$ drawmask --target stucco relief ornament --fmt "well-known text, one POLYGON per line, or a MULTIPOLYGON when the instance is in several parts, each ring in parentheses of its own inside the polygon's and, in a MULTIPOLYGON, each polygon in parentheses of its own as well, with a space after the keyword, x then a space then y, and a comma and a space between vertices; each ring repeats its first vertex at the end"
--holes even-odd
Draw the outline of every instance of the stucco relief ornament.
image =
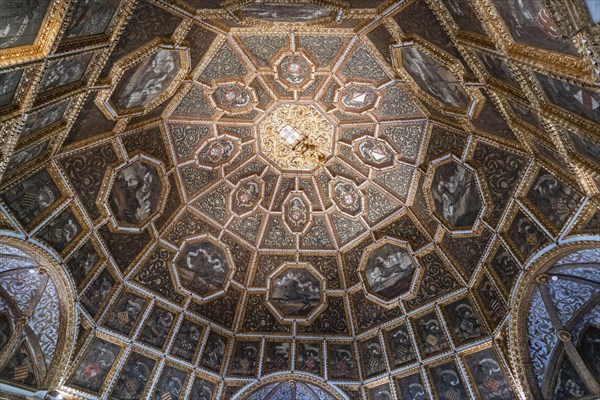
POLYGON ((306 62, 302 59, 298 57, 294 57, 284 62, 283 67, 284 75, 285 79, 291 84, 297 85, 301 83, 306 79, 308 72, 308 66, 306 62))
POLYGON ((369 164, 380 166, 388 165, 392 162, 394 157, 392 152, 389 148, 384 142, 373 140, 368 140, 363 142, 358 146, 359 154, 360 158, 364 161, 369 164))
POLYGON ((257 183, 252 181, 248 181, 242 186, 240 188, 236 195, 237 202, 240 207, 251 207, 254 203, 259 194, 259 187, 257 183))
POLYGON ((341 100, 344 106, 348 108, 355 109, 361 109, 366 107, 372 104, 376 99, 376 94, 370 86, 364 85, 355 85, 345 89, 341 97, 341 100))
POLYGON ((198 160, 200 164, 214 167, 225 163, 231 160, 236 150, 236 145, 231 139, 218 139, 208 143, 201 149, 198 155, 198 160))
POLYGON ((334 194, 334 198, 338 204, 341 210, 350 214, 355 215, 361 210, 361 200, 359 195, 355 188, 349 183, 345 182, 339 182, 333 187, 334 194))
POLYGON ((214 95, 217 102, 224 106, 228 108, 241 108, 247 106, 250 102, 251 98, 248 92, 242 88, 236 85, 225 85, 227 86, 220 87, 216 89, 214 95))
POLYGON ((286 214, 288 223, 293 231, 300 231, 306 224, 308 220, 308 212, 307 207, 303 200, 299 197, 293 197, 289 202, 287 206, 287 210, 286 214))
POLYGON ((274 63, 274 70, 276 79, 285 87, 289 90, 296 90, 304 88, 312 82, 314 78, 315 66, 313 62, 305 55, 300 53, 283 55, 279 60, 274 63))

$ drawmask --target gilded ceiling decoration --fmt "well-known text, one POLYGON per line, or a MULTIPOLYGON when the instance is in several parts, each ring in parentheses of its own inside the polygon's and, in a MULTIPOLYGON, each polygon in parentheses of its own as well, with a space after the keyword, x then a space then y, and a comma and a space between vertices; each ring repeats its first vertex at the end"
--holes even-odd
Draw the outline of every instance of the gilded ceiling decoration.
POLYGON ((600 321, 597 311, 600 219, 600 128, 599 11, 593 0, 405 0, 298 0, 132 0, 0 1, 8 17, 0 21, 0 247, 2 257, 0 299, 0 381, 25 390, 58 389, 68 398, 129 399, 487 399, 492 400, 593 398, 600 395, 597 364, 600 321), (42 273, 31 265, 44 257, 49 259, 42 273), (27 297, 23 287, 40 288, 27 297))

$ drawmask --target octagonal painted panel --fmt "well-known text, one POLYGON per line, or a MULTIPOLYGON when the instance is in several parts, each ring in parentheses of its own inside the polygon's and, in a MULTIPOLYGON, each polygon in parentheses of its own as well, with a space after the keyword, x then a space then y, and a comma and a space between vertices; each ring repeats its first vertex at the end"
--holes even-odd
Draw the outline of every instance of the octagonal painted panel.
POLYGON ((255 177, 251 177, 241 182, 235 190, 231 193, 230 200, 230 207, 233 212, 240 216, 242 216, 253 210, 263 196, 264 186, 263 181, 255 177))
POLYGON ((346 112, 355 113, 359 114, 375 108, 380 99, 380 97, 376 90, 372 85, 360 83, 351 83, 339 89, 339 90, 336 94, 337 107, 346 112))
POLYGON ((411 255, 410 248, 406 244, 389 239, 385 239, 370 246, 363 254, 361 264, 361 277, 367 292, 382 302, 387 304, 400 299, 404 299, 408 297, 414 292, 420 269, 411 255))
POLYGON ((275 63, 275 75, 278 82, 290 90, 297 89, 302 89, 309 85, 314 79, 315 66, 313 62, 307 58, 308 57, 301 53, 286 54, 275 63))
POLYGON ((238 141, 228 137, 221 137, 209 140, 202 146, 198 152, 197 157, 198 164, 209 167, 218 167, 229 162, 236 156, 239 151, 239 146, 238 141))
POLYGON ((108 200, 108 207, 118 226, 141 228, 158 214, 166 195, 167 187, 160 167, 149 162, 138 159, 115 172, 114 178, 109 189, 108 200))
POLYGON ((430 188, 430 200, 433 213, 450 231, 469 231, 473 229, 476 222, 484 207, 483 196, 475 172, 453 158, 450 158, 435 166, 433 172, 428 177, 428 181, 426 186, 430 188))
POLYGON ((193 294, 203 298, 210 297, 223 292, 229 283, 229 279, 233 272, 234 264, 228 249, 211 237, 206 236, 202 238, 190 240, 185 242, 175 260, 175 264, 180 286, 193 294))
POLYGON ((325 301, 325 285, 324 280, 321 276, 310 264, 302 263, 286 263, 273 274, 269 277, 267 302, 282 319, 310 319, 325 301))
POLYGON ((360 140, 354 146, 356 153, 361 161, 366 164, 378 168, 384 168, 392 166, 395 160, 395 154, 388 144, 384 141, 368 137, 360 140))
POLYGON ((311 208, 310 203, 302 193, 292 193, 288 198, 283 207, 284 211, 284 221, 290 230, 295 233, 300 233, 306 228, 309 222, 311 213, 311 208))
POLYGON ((469 95, 466 91, 453 71, 426 52, 416 47, 404 47, 401 51, 402 65, 408 74, 422 91, 444 105, 459 109, 466 109, 470 104, 471 100, 469 95))
POLYGON ((358 215, 363 210, 362 198, 354 183, 340 179, 330 182, 330 191, 334 201, 340 210, 352 216, 358 215))
POLYGON ((187 49, 164 45, 158 46, 144 47, 139 51, 119 61, 111 72, 113 76, 115 87, 106 99, 106 94, 100 98, 105 97, 104 104, 111 115, 117 118, 139 113, 150 109, 163 102, 176 88, 179 81, 188 71, 187 56, 187 49))
POLYGON ((256 95, 252 89, 239 82, 231 82, 218 85, 211 94, 211 98, 217 108, 229 114, 241 114, 250 111, 256 103, 256 95))

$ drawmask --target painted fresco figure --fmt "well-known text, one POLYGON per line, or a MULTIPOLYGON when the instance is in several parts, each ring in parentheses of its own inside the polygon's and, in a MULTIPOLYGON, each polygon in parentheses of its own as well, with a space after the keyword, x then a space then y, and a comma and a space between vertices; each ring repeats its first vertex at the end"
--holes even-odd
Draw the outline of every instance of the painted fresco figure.
POLYGON ((199 248, 195 251, 189 251, 186 256, 186 265, 189 270, 193 272, 193 276, 190 283, 192 289, 201 293, 206 293, 215 287, 220 287, 227 272, 224 268, 224 262, 219 254, 204 248, 199 248))
POLYGON ((155 168, 141 162, 135 162, 128 167, 118 172, 115 178, 110 195, 109 201, 116 218, 120 221, 132 224, 138 224, 144 222, 152 213, 155 209, 158 203, 162 185, 155 168))
POLYGON ((318 280, 307 270, 298 268, 290 268, 283 271, 280 276, 274 279, 271 289, 271 302, 277 308, 287 317, 306 316, 311 312, 320 298, 320 285, 318 280))
POLYGON ((255 373, 257 354, 258 356, 258 350, 256 345, 252 343, 242 343, 236 352, 235 357, 233 361, 234 365, 231 371, 237 375, 245 376, 249 376, 255 373))
POLYGON ((383 358, 383 353, 380 344, 376 341, 371 341, 363 344, 363 363, 367 376, 372 376, 382 372, 385 368, 385 362, 383 358))
POLYGON ((390 346, 393 352, 392 354, 394 361, 396 367, 411 361, 415 359, 415 356, 411 341, 406 328, 403 324, 395 330, 389 333, 390 337, 391 346, 390 346))
POLYGON ((375 262, 375 268, 370 272, 370 276, 374 284, 383 283, 389 278, 395 275, 400 274, 407 275, 412 272, 412 261, 407 252, 399 251, 384 258, 380 256, 376 257, 375 262))
POLYGON ((148 360, 144 357, 135 357, 138 355, 134 353, 126 364, 113 391, 113 395, 119 399, 130 400, 139 399, 141 394, 145 387, 152 371, 152 365, 149 365, 148 360))
POLYGON ((454 107, 466 107, 468 99, 467 94, 450 70, 425 54, 413 47, 403 50, 403 64, 419 86, 424 90, 440 101, 454 107))
POLYGON ((507 381, 503 371, 496 359, 492 349, 487 349, 472 355, 467 358, 467 363, 472 373, 482 400, 510 400, 515 399, 515 395, 507 381))
POLYGON ((203 365, 208 368, 214 370, 218 370, 221 365, 225 351, 226 346, 224 341, 219 338, 214 338, 214 340, 207 341, 206 349, 204 353, 203 361, 203 365))
POLYGON ((440 400, 455 400, 468 398, 467 394, 464 387, 461 379, 456 370, 455 364, 447 363, 435 368, 434 384, 440 400))
POLYGON ((477 193, 476 182, 471 172, 467 171, 464 167, 454 163, 449 163, 441 166, 436 170, 433 181, 432 190, 432 195, 436 209, 452 227, 457 228, 471 226, 477 218, 480 208, 480 200, 477 193))
POLYGON ((432 354, 439 351, 443 349, 447 346, 445 339, 438 322, 436 318, 431 318, 419 322, 419 333, 421 337, 426 354, 432 354))
POLYGON ((173 354, 189 361, 193 359, 196 348, 200 340, 201 334, 201 328, 197 325, 187 320, 184 320, 175 338, 171 352, 173 354))
POLYGON ((320 351, 318 347, 311 345, 301 345, 301 369, 306 372, 315 373, 319 373, 320 369, 320 351))
POLYGON ((205 380, 200 378, 196 378, 196 380, 193 385, 190 393, 189 394, 189 399, 200 400, 213 400, 214 385, 209 382, 205 380))
POLYGON ((131 80, 122 90, 118 92, 116 102, 119 107, 130 109, 143 106, 161 94, 172 81, 177 71, 177 65, 174 56, 174 51, 162 49, 153 55, 151 59, 135 73, 131 80))
POLYGON ((21 45, 33 44, 37 31, 41 25, 44 15, 50 0, 20 0, 18 1, 6 1, 2 3, 2 18, 0 18, 0 49, 14 47, 21 45))
POLYGON ((267 349, 269 354, 266 360, 265 369, 267 372, 271 372, 283 370, 288 368, 289 362, 289 343, 270 343, 270 347, 267 349))

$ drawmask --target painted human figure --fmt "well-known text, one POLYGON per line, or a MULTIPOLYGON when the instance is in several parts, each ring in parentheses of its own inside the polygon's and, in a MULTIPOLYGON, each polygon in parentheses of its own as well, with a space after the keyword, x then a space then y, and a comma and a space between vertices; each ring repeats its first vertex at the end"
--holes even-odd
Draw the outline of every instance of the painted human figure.
POLYGON ((456 228, 473 224, 476 218, 480 208, 480 201, 476 189, 476 182, 472 174, 465 168, 457 164, 446 164, 438 167, 434 176, 434 186, 432 189, 432 195, 438 209, 449 224, 456 228))
POLYGON ((119 105, 124 108, 131 108, 143 106, 155 98, 166 89, 166 85, 170 83, 172 76, 176 67, 175 60, 172 51, 168 50, 160 50, 151 58, 149 66, 143 74, 141 79, 135 84, 131 90, 126 91, 125 96, 118 101, 119 105))

